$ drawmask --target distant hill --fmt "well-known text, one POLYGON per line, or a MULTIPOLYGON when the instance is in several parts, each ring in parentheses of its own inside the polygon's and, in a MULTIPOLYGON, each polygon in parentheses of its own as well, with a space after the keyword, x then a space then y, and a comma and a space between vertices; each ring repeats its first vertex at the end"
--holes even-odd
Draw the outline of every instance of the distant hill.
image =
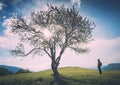
POLYGON ((120 70, 120 63, 110 63, 112 64, 108 64, 107 66, 102 67, 102 70, 120 70))
POLYGON ((23 68, 13 66, 1 65, 0 66, 0 67, 4 68, 8 70, 13 73, 16 73, 17 72, 21 69, 23 68))
POLYGON ((12 74, 12 72, 5 68, 1 67, 0 68, 0 76, 4 76, 7 75, 12 74))

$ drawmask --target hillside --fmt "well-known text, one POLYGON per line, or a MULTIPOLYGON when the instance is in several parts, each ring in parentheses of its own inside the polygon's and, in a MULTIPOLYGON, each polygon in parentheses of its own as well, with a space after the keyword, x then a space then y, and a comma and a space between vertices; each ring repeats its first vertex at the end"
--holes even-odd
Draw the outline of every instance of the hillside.
POLYGON ((102 67, 103 70, 120 70, 120 63, 112 63, 106 66, 102 67))
POLYGON ((0 77, 0 85, 116 85, 120 85, 120 72, 118 71, 104 71, 102 75, 98 74, 98 71, 97 70, 83 69, 75 67, 74 68, 72 67, 68 67, 66 68, 60 68, 59 70, 61 77, 60 75, 60 79, 59 84, 55 81, 53 75, 52 77, 52 72, 53 71, 49 70, 33 73, 28 73, 12 75, 0 77))
POLYGON ((12 74, 13 73, 8 70, 2 67, 0 67, 0 76, 3 76, 12 74))
POLYGON ((0 66, 0 67, 4 68, 8 70, 13 73, 16 73, 17 72, 21 69, 23 68, 13 66, 1 65, 0 66))

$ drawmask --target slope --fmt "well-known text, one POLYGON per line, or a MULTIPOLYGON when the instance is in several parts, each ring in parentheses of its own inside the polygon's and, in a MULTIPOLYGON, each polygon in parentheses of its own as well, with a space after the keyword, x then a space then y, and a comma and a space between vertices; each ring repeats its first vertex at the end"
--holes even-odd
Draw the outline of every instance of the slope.
POLYGON ((61 76, 60 77, 60 82, 57 82, 55 81, 53 75, 52 77, 52 72, 53 71, 49 70, 33 73, 28 73, 12 75, 0 77, 0 85, 120 85, 120 72, 118 71, 104 71, 102 75, 98 74, 98 71, 96 70, 85 69, 74 67, 69 67, 65 68, 60 68, 59 71, 61 76))

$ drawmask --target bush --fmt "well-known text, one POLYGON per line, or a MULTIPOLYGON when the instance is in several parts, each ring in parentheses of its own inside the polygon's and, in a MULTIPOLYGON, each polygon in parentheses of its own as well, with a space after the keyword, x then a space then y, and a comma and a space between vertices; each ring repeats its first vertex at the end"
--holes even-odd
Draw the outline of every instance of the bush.
POLYGON ((30 73, 32 72, 28 69, 21 69, 17 72, 16 73, 16 74, 25 73, 30 73))

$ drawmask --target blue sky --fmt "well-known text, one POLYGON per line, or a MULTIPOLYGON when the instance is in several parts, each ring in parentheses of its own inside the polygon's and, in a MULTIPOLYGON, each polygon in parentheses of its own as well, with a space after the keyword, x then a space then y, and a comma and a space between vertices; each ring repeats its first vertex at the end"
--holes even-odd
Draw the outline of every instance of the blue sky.
POLYGON ((81 11, 82 11, 88 16, 93 17, 97 20, 96 23, 100 24, 98 25, 103 25, 107 28, 100 28, 106 33, 106 37, 109 38, 114 38, 119 36, 120 34, 120 28, 119 30, 120 24, 119 25, 120 20, 119 17, 120 19, 120 9, 119 11, 120 5, 119 6, 120 1, 118 0, 80 0, 83 1, 83 5, 81 2, 81 11))
POLYGON ((15 46, 15 45, 17 42, 17 38, 11 36, 14 36, 9 32, 10 28, 8 25, 10 24, 9 20, 12 16, 13 14, 18 13, 22 13, 23 16, 27 16, 33 10, 39 10, 46 9, 46 4, 49 3, 53 4, 54 5, 59 5, 63 4, 67 7, 70 7, 74 5, 80 12, 81 15, 85 17, 87 17, 96 24, 96 27, 93 32, 93 37, 94 41, 91 42, 88 46, 90 47, 91 51, 90 53, 82 55, 77 55, 73 52, 72 51, 70 55, 69 53, 71 50, 65 51, 67 52, 63 55, 66 56, 62 58, 60 66, 62 67, 65 66, 74 66, 87 67, 91 67, 96 66, 97 59, 100 58, 102 61, 104 66, 110 63, 119 63, 120 61, 120 9, 120 1, 118 0, 0 0, 0 64, 10 65, 23 67, 24 68, 28 68, 36 71, 50 68, 50 61, 47 56, 38 57, 32 58, 34 57, 27 57, 23 59, 23 58, 18 57, 14 57, 10 55, 9 56, 8 50, 15 46), (68 56, 70 56, 69 61, 68 60, 68 56), (44 63, 42 62, 45 61, 44 63))

